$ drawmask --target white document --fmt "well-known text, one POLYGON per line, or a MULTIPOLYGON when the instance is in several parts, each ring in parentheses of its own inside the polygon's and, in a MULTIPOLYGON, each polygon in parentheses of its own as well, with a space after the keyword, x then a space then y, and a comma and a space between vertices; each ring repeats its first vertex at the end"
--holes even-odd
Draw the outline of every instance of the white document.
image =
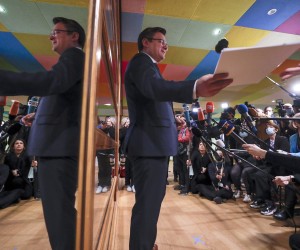
POLYGON ((216 73, 228 72, 230 78, 233 78, 233 83, 230 85, 242 85, 260 82, 263 78, 267 76, 274 70, 283 62, 290 56, 295 52, 300 49, 300 41, 299 43, 276 45, 272 46, 256 47, 234 48, 226 48, 222 50, 219 60, 216 67, 215 72, 216 73))

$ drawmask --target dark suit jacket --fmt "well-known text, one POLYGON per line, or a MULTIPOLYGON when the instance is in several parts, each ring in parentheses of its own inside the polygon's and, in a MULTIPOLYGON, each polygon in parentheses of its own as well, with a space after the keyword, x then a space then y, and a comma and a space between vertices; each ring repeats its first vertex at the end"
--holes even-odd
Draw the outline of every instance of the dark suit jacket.
POLYGON ((70 48, 63 52, 59 59, 58 63, 53 66, 52 70, 43 72, 33 73, 17 73, 0 70, 0 95, 17 95, 40 96, 42 97, 30 132, 28 146, 28 154, 31 155, 47 157, 74 156, 78 156, 79 149, 80 125, 81 104, 82 96, 82 87, 84 63, 84 55, 83 51, 77 48, 70 48))
POLYGON ((195 82, 194 80, 177 82, 164 80, 159 72, 158 68, 147 54, 143 53, 138 53, 132 59, 128 65, 125 74, 125 85, 128 107, 130 121, 130 125, 126 134, 124 146, 127 151, 128 155, 139 156, 163 156, 176 155, 177 151, 177 132, 172 105, 172 101, 183 103, 191 103, 193 100, 193 89, 195 82))

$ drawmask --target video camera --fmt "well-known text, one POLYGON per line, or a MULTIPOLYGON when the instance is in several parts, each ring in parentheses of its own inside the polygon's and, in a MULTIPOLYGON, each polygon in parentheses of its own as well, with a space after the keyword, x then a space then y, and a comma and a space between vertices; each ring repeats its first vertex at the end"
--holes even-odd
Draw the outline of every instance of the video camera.
MULTIPOLYGON (((288 116, 289 117, 293 117, 294 115, 295 114, 293 109, 292 106, 290 107, 287 106, 285 107, 286 104, 284 104, 282 99, 277 99, 276 101, 276 105, 275 109, 279 116, 280 117, 284 117, 288 116)), ((295 102, 293 103, 300 104, 296 102, 300 100, 295 100, 293 101, 295 102)), ((299 106, 300 106, 300 105, 297 105, 299 106)), ((293 106, 294 108, 294 105, 293 106)))

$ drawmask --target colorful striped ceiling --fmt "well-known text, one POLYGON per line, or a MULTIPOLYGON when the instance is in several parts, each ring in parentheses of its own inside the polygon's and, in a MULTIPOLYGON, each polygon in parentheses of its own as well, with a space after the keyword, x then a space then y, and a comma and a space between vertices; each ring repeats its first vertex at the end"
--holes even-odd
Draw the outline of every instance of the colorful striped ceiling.
MULTIPOLYGON (((122 73, 130 59, 137 51, 136 41, 139 33, 145 28, 151 26, 161 26, 166 28, 169 47, 166 59, 159 65, 163 75, 166 79, 174 80, 194 79, 208 73, 213 73, 220 55, 213 50, 219 40, 225 37, 229 42, 229 48, 242 47, 263 46, 296 42, 300 42, 300 0, 294 0, 159 0, 122 0, 121 24, 122 54, 122 73), (215 36, 214 32, 216 29, 220 30, 215 36), (271 15, 267 14, 275 12, 271 15)), ((75 19, 85 28, 87 27, 88 13, 88 0, 0 0, 0 4, 6 9, 6 13, 0 13, 0 68, 9 70, 34 72, 42 70, 48 70, 57 60, 57 55, 50 50, 49 34, 52 28, 52 18, 57 15, 75 19)), ((281 98, 286 102, 293 102, 288 95, 266 79, 257 83, 249 83, 249 85, 227 87, 224 91, 212 98, 199 100, 202 105, 207 101, 214 101, 217 105, 222 102, 228 102, 231 106, 247 101, 259 107, 270 105, 272 100, 281 98)), ((271 77, 280 82, 278 74, 284 67, 294 66, 300 63, 300 53, 298 52, 292 55, 277 69, 270 73, 271 77)), ((110 101, 110 93, 104 76, 100 82, 98 106, 110 101)), ((181 104, 176 104, 175 108, 181 109, 181 104)), ((291 91, 289 84, 283 86, 291 91)), ((124 103, 126 109, 126 99, 124 103)))

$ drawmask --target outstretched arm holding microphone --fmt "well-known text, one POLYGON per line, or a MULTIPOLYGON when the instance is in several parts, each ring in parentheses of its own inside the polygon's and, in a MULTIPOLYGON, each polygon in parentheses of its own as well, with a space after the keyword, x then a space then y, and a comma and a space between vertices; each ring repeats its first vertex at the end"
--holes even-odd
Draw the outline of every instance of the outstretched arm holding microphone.
POLYGON ((261 148, 254 144, 243 144, 242 147, 246 150, 247 150, 249 154, 253 155, 255 157, 259 157, 266 160, 266 161, 274 164, 284 166, 282 167, 287 168, 295 173, 300 173, 300 167, 299 169, 300 161, 300 157, 293 156, 288 154, 282 154, 277 152, 267 151, 261 148))

